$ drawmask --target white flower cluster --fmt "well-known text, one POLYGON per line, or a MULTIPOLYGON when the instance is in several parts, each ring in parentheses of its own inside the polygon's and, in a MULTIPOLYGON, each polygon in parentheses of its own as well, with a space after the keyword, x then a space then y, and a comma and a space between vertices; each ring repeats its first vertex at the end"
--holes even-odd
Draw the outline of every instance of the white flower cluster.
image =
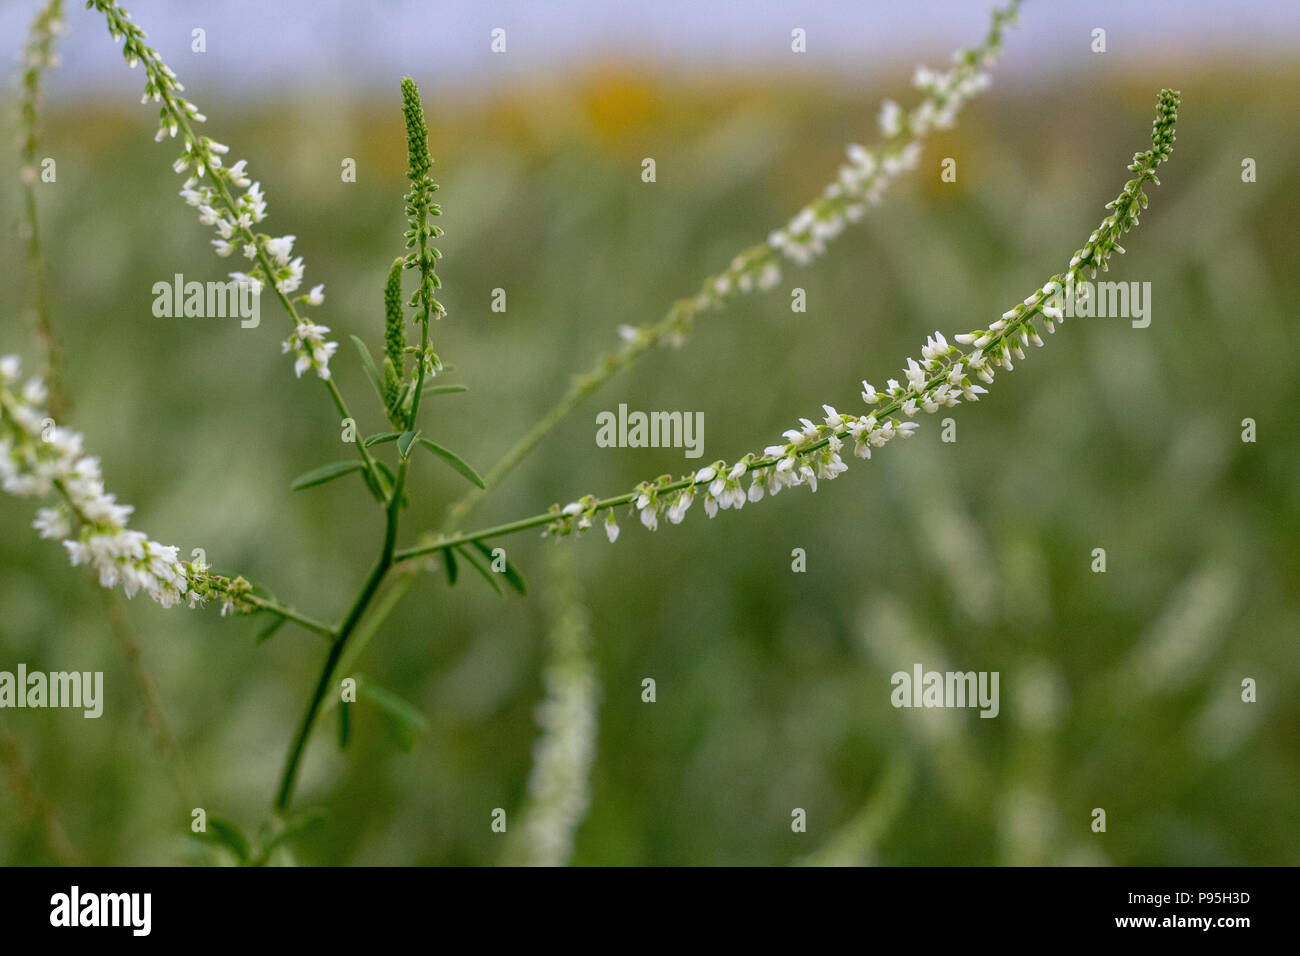
POLYGON ((43 70, 57 68, 62 61, 55 49, 55 39, 66 31, 61 0, 52 0, 42 8, 33 21, 21 55, 22 92, 18 110, 20 157, 19 181, 29 187, 37 182, 38 176, 36 149, 36 122, 41 76, 43 70))
POLYGON ((569 552, 555 548, 549 593, 554 609, 547 637, 547 663, 542 676, 547 694, 535 713, 542 731, 533 748, 533 765, 527 782, 528 798, 517 833, 508 849, 506 861, 512 865, 565 866, 572 853, 575 832, 590 803, 590 770, 595 757, 600 687, 592 661, 589 614, 581 601, 569 552))
MULTIPOLYGON (((859 221, 869 205, 878 205, 890 183, 904 172, 915 168, 920 158, 921 140, 933 130, 951 129, 964 103, 990 86, 990 75, 982 68, 994 66, 1001 52, 1002 25, 1014 21, 1018 2, 994 12, 991 32, 982 46, 954 53, 954 67, 942 74, 918 65, 912 83, 927 95, 910 113, 891 100, 883 102, 878 121, 885 143, 873 150, 856 144, 847 147, 848 163, 841 167, 836 181, 827 186, 822 197, 801 210, 783 228, 773 231, 768 238, 769 247, 799 265, 806 265, 825 251, 826 244, 840 235, 847 224, 859 221)), ((714 296, 774 287, 782 278, 774 256, 752 253, 736 257, 727 271, 712 280, 714 296)))
MULTIPOLYGON (((847 468, 840 455, 847 438, 854 439, 854 454, 864 458, 899 434, 908 438, 918 425, 908 418, 979 399, 988 390, 972 381, 972 377, 991 385, 998 369, 1013 370, 1012 359, 1023 360, 1027 345, 1043 346, 1036 324, 1041 319, 1050 334, 1065 319, 1060 297, 1084 274, 1107 269, 1110 255, 1124 252, 1117 239, 1138 224, 1139 212, 1148 203, 1142 186, 1147 182, 1159 183, 1154 171, 1171 155, 1179 96, 1175 90, 1162 90, 1150 150, 1136 154, 1129 169, 1138 173, 1106 207, 1110 212, 1071 259, 1067 272, 1057 275, 987 327, 953 336, 957 343, 973 347, 968 354, 937 332, 927 338, 919 359, 907 358, 902 381, 890 378, 881 392, 863 380, 862 400, 875 410, 866 416, 844 416, 827 404, 822 425, 801 418, 801 427, 784 432, 787 443, 766 447, 761 457, 750 454, 731 466, 721 460, 679 480, 668 476, 639 484, 633 492, 603 501, 591 495, 553 511, 546 533, 568 534, 590 528, 597 512, 628 503, 646 529, 656 530, 661 515, 678 524, 697 496, 703 495, 706 513, 712 518, 720 510, 738 508, 788 487, 807 485, 815 492, 819 479, 831 480, 847 468), (740 484, 747 472, 751 477, 747 492, 740 484)), ((603 520, 611 543, 620 531, 610 510, 603 520)))
POLYGON ((588 392, 657 343, 680 348, 690 333, 697 314, 739 294, 773 289, 782 280, 781 256, 804 266, 826 250, 827 244, 841 234, 847 224, 860 220, 869 205, 878 205, 892 180, 919 163, 921 139, 933 130, 951 127, 965 102, 990 86, 990 77, 983 69, 994 65, 1000 57, 1004 27, 1016 21, 1020 0, 1011 0, 1005 7, 992 11, 989 33, 982 45, 954 52, 954 68, 941 74, 918 66, 913 83, 927 95, 910 113, 892 101, 884 102, 878 119, 885 141, 873 150, 854 144, 847 148, 848 161, 820 197, 796 214, 784 227, 771 232, 767 241, 739 253, 724 271, 705 280, 698 294, 678 301, 664 318, 639 326, 619 326, 621 347, 602 356, 591 370, 575 379, 574 390, 588 392))
POLYGON ((307 322, 299 322, 291 336, 282 344, 282 351, 287 353, 292 350, 296 353, 295 374, 300 377, 307 368, 314 368, 322 379, 330 378, 328 363, 330 358, 338 348, 338 343, 324 339, 325 334, 330 331, 328 327, 307 322))
MULTIPOLYGON (((141 101, 160 103, 160 122, 155 141, 180 135, 186 151, 172 163, 175 172, 188 175, 180 194, 199 213, 200 223, 215 228, 218 236, 212 242, 219 256, 227 257, 238 250, 253 263, 248 272, 231 272, 231 278, 250 285, 257 295, 270 283, 286 299, 301 288, 304 272, 303 258, 292 256, 295 235, 273 237, 253 231, 266 217, 266 199, 259 183, 251 180, 246 171, 246 159, 225 167, 222 157, 228 153, 228 147, 208 137, 195 134, 192 126, 207 119, 191 102, 179 95, 184 88, 156 51, 145 43, 145 32, 129 20, 131 15, 109 0, 94 0, 95 7, 105 14, 112 38, 124 41, 123 53, 130 67, 144 63, 147 84, 141 101)), ((283 351, 296 353, 295 373, 299 376, 308 368, 314 368, 321 379, 330 378, 328 362, 338 345, 322 338, 329 328, 297 317, 297 327, 284 344, 283 351)), ((316 306, 324 303, 323 285, 316 285, 306 294, 296 297, 299 304, 316 306)))
POLYGON ((21 66, 24 71, 58 68, 61 64, 61 57, 53 48, 53 40, 66 32, 66 23, 62 15, 62 3, 54 2, 46 5, 33 21, 21 57, 21 66))
MULTIPOLYGON (((554 511, 556 517, 549 530, 563 535, 591 527, 596 512, 625 502, 648 530, 656 530, 661 516, 673 524, 680 523, 697 497, 702 497, 705 512, 712 518, 721 510, 737 509, 787 488, 807 485, 815 493, 819 480, 832 480, 848 468, 841 455, 847 439, 853 440, 853 455, 869 460, 873 448, 880 448, 897 436, 910 437, 918 426, 912 419, 921 411, 929 413, 967 401, 975 402, 988 390, 971 381, 971 375, 992 382, 991 360, 978 350, 967 357, 938 331, 923 345, 920 361, 909 357, 903 374, 904 384, 891 378, 882 392, 863 381, 862 399, 876 410, 862 416, 844 415, 826 404, 821 425, 802 417, 799 428, 784 432, 785 443, 766 446, 761 456, 750 454, 733 464, 717 461, 677 481, 666 475, 653 482, 642 482, 631 494, 604 502, 590 495, 554 511), (748 488, 742 484, 748 474, 748 488)), ((608 511, 603 522, 610 541, 616 540, 620 531, 612 511, 608 511)))
POLYGON ((43 538, 62 540, 73 565, 90 565, 104 588, 121 585, 128 598, 141 591, 165 608, 186 601, 192 608, 217 594, 223 598, 223 614, 236 607, 241 587, 207 572, 203 567, 179 561, 177 548, 154 541, 142 532, 126 527, 133 509, 105 491, 98 459, 84 455, 82 434, 54 424, 44 406, 47 392, 39 379, 31 379, 19 387, 20 365, 17 356, 0 357, 0 486, 5 492, 22 497, 45 496, 57 491, 63 501, 58 506, 39 509, 33 526, 43 538), (74 523, 80 528, 74 536, 74 523))

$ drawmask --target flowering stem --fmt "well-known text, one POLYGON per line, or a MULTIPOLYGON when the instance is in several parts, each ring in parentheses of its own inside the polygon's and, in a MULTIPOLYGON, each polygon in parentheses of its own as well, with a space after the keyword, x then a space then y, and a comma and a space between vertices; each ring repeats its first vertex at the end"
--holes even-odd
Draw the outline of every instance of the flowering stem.
POLYGON ((315 620, 279 603, 273 599, 260 597, 249 593, 244 599, 246 603, 258 610, 269 612, 295 622, 310 631, 324 637, 332 639, 336 631, 334 627, 315 620))
MULTIPOLYGON (((1138 223, 1138 212, 1147 205, 1143 185, 1159 182, 1155 169, 1171 155, 1179 97, 1177 91, 1162 90, 1152 131, 1152 148, 1135 155, 1129 169, 1137 174, 1106 207, 1112 211, 1072 258, 1066 273, 1053 276, 1046 284, 987 328, 956 336, 959 342, 975 346, 969 353, 949 343, 941 336, 926 343, 924 366, 908 359, 907 388, 893 381, 883 396, 864 382, 864 399, 875 406, 869 419, 847 419, 829 408, 825 426, 805 422, 804 432, 788 432, 789 445, 768 447, 762 457, 746 455, 737 475, 776 467, 790 477, 790 465, 796 465, 794 484, 800 483, 797 467, 808 462, 812 453, 829 447, 825 455, 837 450, 850 435, 866 446, 865 437, 883 426, 888 429, 879 445, 896 433, 907 434, 914 425, 901 423, 893 415, 915 416, 919 406, 931 412, 944 405, 958 404, 958 394, 972 402, 984 390, 961 376, 967 368, 987 382, 993 382, 993 366, 1011 370, 1010 354, 1022 357, 1019 343, 1043 344, 1036 331, 1035 318, 1044 322, 1050 331, 1065 318, 1054 297, 1071 288, 1084 272, 1107 268, 1107 261, 1112 252, 1124 252, 1117 239, 1138 223)), ((649 508, 656 517, 660 499, 667 493, 710 486, 720 480, 726 466, 721 462, 681 479, 646 482, 631 492, 603 499, 585 498, 569 506, 478 531, 454 534, 396 552, 396 561, 401 562, 471 543, 549 524, 561 534, 570 533, 578 514, 588 523, 595 513, 635 501, 638 509, 649 508)), ((822 477, 834 477, 843 464, 822 477)))
MULTIPOLYGON (((470 543, 507 535, 554 522, 558 516, 555 511, 549 511, 511 522, 472 532, 464 532, 440 538, 436 541, 396 551, 395 560, 399 563, 470 543)), ((634 491, 597 500, 587 510, 593 513, 631 503, 639 496, 639 492, 634 491)), ((690 476, 657 486, 660 494, 690 487, 697 483, 694 476, 690 476)), ((781 458, 765 457, 754 461, 747 470, 752 472, 779 465, 781 458)), ((903 404, 903 399, 896 399, 881 408, 876 414, 882 418, 897 411, 903 404)), ((828 436, 802 447, 807 451, 813 451, 826 446, 831 441, 828 436)), ((946 370, 934 376, 927 382, 927 387, 941 383, 946 376, 946 370)), ((843 438, 849 436, 846 429, 836 431, 836 437, 843 438)))
MULTIPOLYGON (((239 209, 223 177, 214 173, 211 178, 222 203, 234 219, 245 241, 255 249, 258 262, 269 278, 276 274, 263 245, 247 228, 238 225, 239 209)), ((187 141, 199 142, 184 110, 179 108, 167 87, 162 87, 160 93, 169 110, 175 118, 187 141)), ((322 379, 341 418, 353 418, 346 403, 332 378, 322 379)), ((384 487, 384 480, 363 442, 353 442, 367 470, 374 478, 380 487, 384 487)), ((301 319, 291 301, 274 281, 269 281, 280 303, 296 327, 301 324, 301 319)))
MULTIPOLYGON (((842 169, 840 178, 773 236, 782 235, 781 243, 761 242, 740 252, 725 271, 704 280, 697 296, 678 300, 661 319, 635 329, 620 348, 603 353, 586 373, 576 377, 563 397, 491 467, 484 477, 484 489, 472 488, 451 506, 441 528, 445 532, 459 524, 475 505, 541 443, 544 438, 586 398, 617 373, 633 364, 655 345, 682 339, 705 308, 720 308, 728 298, 754 288, 771 289, 779 280, 782 253, 805 265, 847 221, 856 221, 868 202, 877 203, 890 178, 914 164, 921 140, 929 131, 950 126, 965 99, 987 86, 987 76, 979 68, 993 63, 1000 52, 1004 27, 1016 21, 1021 0, 1011 0, 992 11, 989 31, 981 46, 957 51, 954 70, 941 76, 919 69, 917 84, 928 93, 917 108, 887 127, 882 118, 883 141, 873 154, 859 146, 850 147, 851 166, 842 169), (860 176, 853 188, 843 187, 844 174, 869 155, 876 173, 856 169, 860 176), (832 227, 823 235, 817 235, 817 227, 832 227), (945 80, 950 84, 940 91, 938 81, 945 80), (941 123, 936 114, 950 113, 941 123)), ((901 118, 904 114, 894 103, 888 103, 901 118)))

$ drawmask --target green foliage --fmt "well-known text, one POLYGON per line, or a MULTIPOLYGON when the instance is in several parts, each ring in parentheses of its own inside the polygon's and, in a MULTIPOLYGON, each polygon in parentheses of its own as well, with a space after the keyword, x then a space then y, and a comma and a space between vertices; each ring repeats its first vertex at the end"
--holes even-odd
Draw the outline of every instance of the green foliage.
POLYGON ((362 470, 365 466, 360 462, 353 460, 346 460, 326 464, 302 474, 291 483, 291 490, 300 490, 321 485, 353 472, 362 470))
POLYGON ((428 439, 421 437, 418 440, 420 444, 449 465, 468 480, 480 488, 485 488, 484 481, 475 469, 454 452, 428 439))

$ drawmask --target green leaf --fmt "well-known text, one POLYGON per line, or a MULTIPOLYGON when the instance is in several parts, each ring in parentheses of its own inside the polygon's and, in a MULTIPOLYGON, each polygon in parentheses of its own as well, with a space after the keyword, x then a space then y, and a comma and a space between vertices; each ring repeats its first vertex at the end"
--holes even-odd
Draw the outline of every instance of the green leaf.
POLYGON ((224 846, 232 852, 240 863, 246 862, 251 851, 249 841, 237 825, 220 817, 208 816, 207 821, 207 832, 200 835, 205 837, 211 842, 224 846))
MULTIPOLYGON (((511 587, 521 595, 526 595, 526 586, 522 577, 514 566, 507 559, 505 570, 501 572, 491 571, 495 574, 500 573, 511 587)), ((473 544, 485 557, 490 562, 494 560, 491 548, 481 541, 475 540, 473 544)))
POLYGON ((350 460, 331 463, 312 470, 301 475, 292 482, 291 490, 299 490, 320 485, 339 477, 364 468, 364 464, 360 461, 350 460))
POLYGON ((440 553, 442 554, 449 585, 454 586, 458 577, 458 564, 451 548, 444 548, 440 553))
POLYGON ((487 488, 484 481, 472 467, 457 455, 449 450, 425 438, 418 438, 419 443, 441 458, 462 475, 481 489, 487 488))
POLYGON ((452 384, 441 385, 439 384, 426 384, 422 393, 424 395, 449 394, 468 392, 468 387, 464 385, 452 384))
POLYGON ((389 432, 385 433, 379 433, 366 437, 363 441, 363 446, 368 447, 396 440, 400 437, 400 433, 396 432, 389 432))
POLYGON ((496 576, 489 569, 480 564, 478 559, 470 552, 461 547, 457 548, 461 554, 484 578, 500 597, 504 595, 499 584, 496 580, 496 576))
POLYGON ((345 749, 350 739, 351 730, 350 709, 348 702, 341 702, 338 708, 338 744, 340 749, 345 749))
POLYGON ((270 639, 286 622, 287 618, 276 615, 274 620, 263 626, 256 635, 255 642, 260 644, 270 639))
POLYGON ((321 823, 326 819, 326 812, 320 809, 315 809, 296 815, 285 822, 283 829, 265 845, 261 852, 260 857, 266 859, 280 846, 304 831, 321 823))
POLYGON ((420 435, 420 431, 418 430, 409 430, 401 434, 397 441, 397 449, 402 459, 408 459, 412 445, 420 435))
POLYGON ((362 472, 362 476, 368 488, 377 501, 383 502, 386 498, 386 494, 373 472, 368 469, 362 472))
POLYGON ((368 679, 363 678, 358 680, 358 700, 367 700, 381 710, 390 733, 401 748, 408 751, 413 747, 415 735, 429 731, 429 724, 423 713, 412 704, 393 692, 373 683, 368 679))
POLYGON ((382 404, 386 406, 385 399, 385 392, 383 380, 378 368, 366 344, 358 336, 352 335, 350 337, 360 355, 364 370, 382 404))

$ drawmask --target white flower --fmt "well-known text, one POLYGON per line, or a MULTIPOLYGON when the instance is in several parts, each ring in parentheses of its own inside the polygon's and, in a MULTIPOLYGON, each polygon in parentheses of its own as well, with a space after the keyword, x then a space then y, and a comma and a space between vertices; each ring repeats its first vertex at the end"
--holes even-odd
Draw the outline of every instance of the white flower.
POLYGON ((241 272, 233 272, 228 275, 242 285, 247 284, 255 296, 260 295, 263 289, 263 284, 260 278, 255 275, 248 275, 241 272))
POLYGON ((37 519, 33 522, 33 526, 44 539, 65 538, 72 532, 66 515, 62 510, 54 508, 43 508, 38 510, 37 519))
POLYGON ((250 181, 245 173, 246 160, 241 159, 233 165, 227 168, 226 173, 228 179, 238 188, 245 188, 250 185, 250 181))
POLYGON ((666 514, 671 523, 675 525, 682 521, 694 498, 693 489, 683 489, 677 493, 666 514))
POLYGON ((296 236, 290 235, 286 236, 267 239, 265 243, 265 248, 269 256, 279 265, 288 265, 296 236))
POLYGON ((329 360, 338 348, 338 343, 325 340, 324 336, 331 330, 327 327, 302 320, 282 346, 282 353, 294 352, 296 356, 295 365, 295 374, 299 377, 309 368, 315 368, 319 377, 323 379, 330 379, 329 360))
POLYGON ((301 283, 304 271, 301 257, 297 257, 286 265, 276 283, 276 287, 281 293, 288 295, 297 290, 301 283))
POLYGON ((898 136, 901 131, 901 121, 903 112, 900 106, 892 100, 884 100, 879 115, 878 120, 882 135, 889 140, 898 136))

